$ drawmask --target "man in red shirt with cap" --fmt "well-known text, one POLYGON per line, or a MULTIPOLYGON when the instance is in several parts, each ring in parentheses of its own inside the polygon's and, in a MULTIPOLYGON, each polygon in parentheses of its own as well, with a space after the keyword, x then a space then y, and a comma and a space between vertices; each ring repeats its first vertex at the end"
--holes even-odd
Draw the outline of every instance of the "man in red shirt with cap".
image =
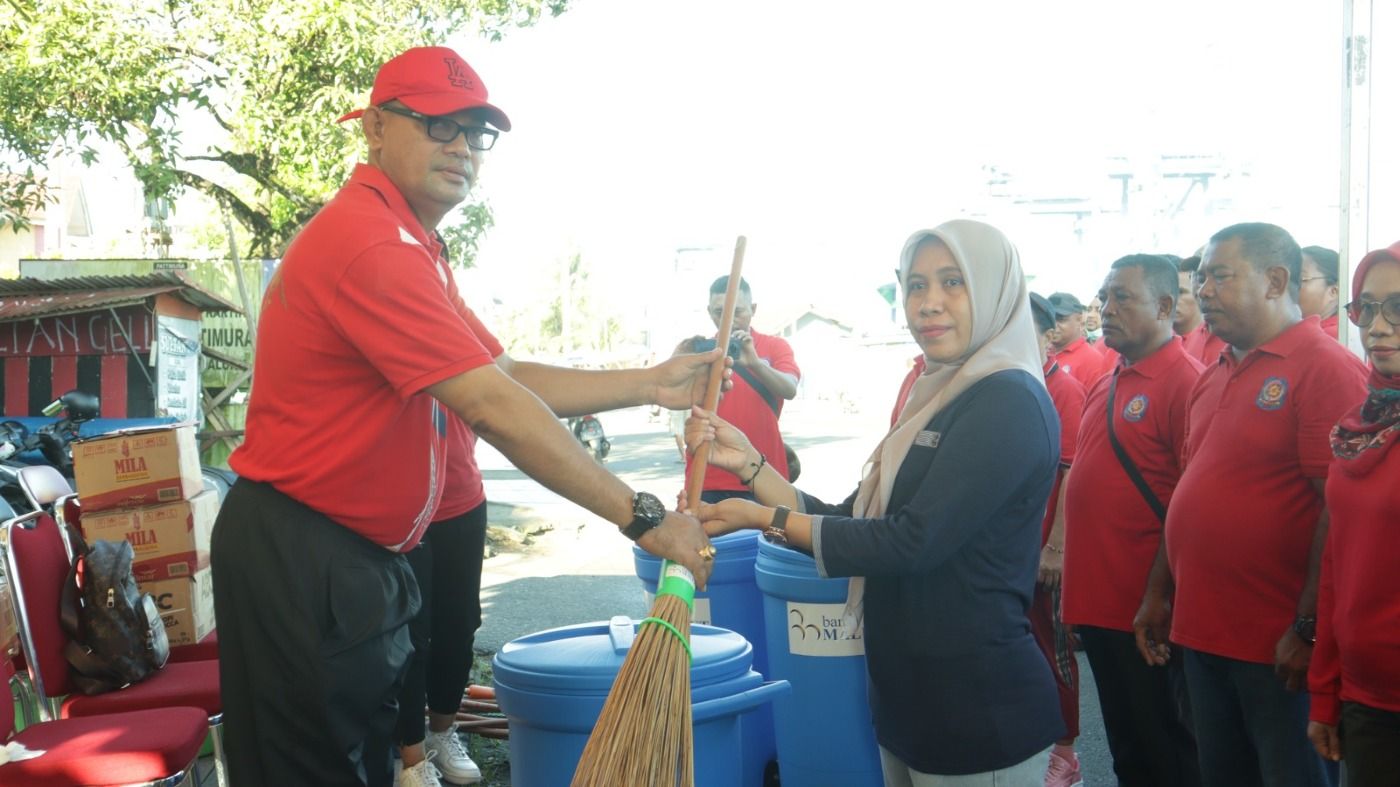
POLYGON ((1042 359, 1044 379, 1060 422, 1060 463, 1042 523, 1041 550, 1036 588, 1028 614, 1034 637, 1054 675, 1067 735, 1052 746, 1045 782, 1046 787, 1075 787, 1083 782, 1074 743, 1079 734, 1079 693, 1078 664, 1071 641, 1071 630, 1061 620, 1061 595, 1065 541, 1064 481, 1075 458, 1078 432, 1085 399, 1085 389, 1077 380, 1061 370, 1048 351, 1057 330, 1054 310, 1048 300, 1037 293, 1030 293, 1031 309, 1042 359))
MULTIPOLYGON (((1268 223, 1235 224, 1213 235, 1202 257, 1203 282, 1196 293, 1209 328, 1230 345, 1220 362, 1206 370, 1193 391, 1188 411, 1185 468, 1168 510, 1165 530, 1170 579, 1155 571, 1149 590, 1159 606, 1171 604, 1170 641, 1182 646, 1203 779, 1207 787, 1259 784, 1283 787, 1328 785, 1332 779, 1306 737, 1308 714, 1306 676, 1313 643, 1320 566, 1328 519, 1324 488, 1331 457, 1329 434, 1341 415, 1365 396, 1365 369, 1355 356, 1322 332, 1316 317, 1303 319, 1297 302, 1302 251, 1286 231, 1268 223)), ((1157 662, 1167 657, 1161 616, 1142 632, 1157 645, 1147 654, 1157 662)))
POLYGON ((1163 256, 1139 254, 1125 257, 1113 263, 1101 293, 1104 340, 1123 360, 1111 374, 1099 380, 1088 394, 1080 429, 1075 468, 1067 482, 1063 617, 1079 634, 1093 672, 1118 784, 1138 786, 1187 787, 1201 784, 1196 749, 1180 700, 1185 690, 1178 659, 1164 668, 1148 667, 1138 652, 1133 626, 1154 561, 1165 561, 1162 545, 1163 516, 1181 473, 1179 458, 1185 435, 1187 400, 1203 366, 1184 352, 1181 339, 1171 332, 1178 283, 1176 266, 1163 256))
POLYGON ((1048 301, 1056 311, 1057 331, 1053 357, 1058 366, 1088 389, 1107 371, 1103 353, 1096 347, 1088 342, 1085 333, 1085 306, 1072 293, 1058 292, 1049 296, 1048 301))
MULTIPOLYGON (((719 353, 676 357, 652 369, 593 372, 512 361, 464 304, 445 260, 436 225, 466 197, 496 136, 512 126, 470 66, 450 48, 427 47, 408 50, 379 69, 369 107, 341 119, 359 118, 369 154, 347 183, 293 241, 264 297, 245 441, 230 460, 240 477, 220 509, 211 550, 216 612, 220 628, 220 671, 230 782, 241 785, 386 784, 393 778, 388 756, 397 693, 411 648, 406 625, 420 607, 418 587, 403 554, 418 543, 440 504, 454 440, 468 439, 449 423, 457 418, 543 484, 618 526, 646 549, 688 567, 703 587, 714 555, 697 521, 666 509, 654 495, 635 492, 594 462, 556 417, 645 403, 681 408, 693 403, 719 353)), ((427 760, 405 775, 421 784, 437 783, 427 760)))

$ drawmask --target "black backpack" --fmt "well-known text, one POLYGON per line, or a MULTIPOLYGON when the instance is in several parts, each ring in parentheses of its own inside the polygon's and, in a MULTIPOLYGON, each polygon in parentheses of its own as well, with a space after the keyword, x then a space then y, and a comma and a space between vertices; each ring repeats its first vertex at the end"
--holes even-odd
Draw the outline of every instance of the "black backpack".
POLYGON ((139 591, 132 572, 133 550, 128 541, 97 541, 90 547, 70 527, 69 536, 74 548, 74 561, 63 589, 61 605, 61 623, 69 639, 65 651, 75 685, 83 694, 90 695, 112 691, 143 680, 164 666, 169 656, 169 647, 164 625, 153 597, 139 591))

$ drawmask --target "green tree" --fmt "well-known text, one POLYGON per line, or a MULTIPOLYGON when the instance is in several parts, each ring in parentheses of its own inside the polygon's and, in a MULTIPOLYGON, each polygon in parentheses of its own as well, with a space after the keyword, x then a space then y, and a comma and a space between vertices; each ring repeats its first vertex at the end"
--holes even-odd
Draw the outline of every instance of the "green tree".
MULTIPOLYGON (((344 112, 364 104, 379 64, 410 46, 440 43, 452 34, 475 33, 494 41, 513 28, 532 25, 544 14, 562 14, 566 0, 74 0, 8 0, 0 18, 0 224, 22 230, 27 217, 50 200, 41 169, 54 156, 75 156, 90 164, 98 155, 97 139, 114 145, 136 174, 148 199, 176 197, 183 188, 208 194, 240 223, 248 256, 278 256, 287 242, 346 178, 361 150, 357 127, 333 122, 344 112)), ((443 227, 454 265, 467 266, 491 217, 487 205, 474 204, 451 216, 443 227)))

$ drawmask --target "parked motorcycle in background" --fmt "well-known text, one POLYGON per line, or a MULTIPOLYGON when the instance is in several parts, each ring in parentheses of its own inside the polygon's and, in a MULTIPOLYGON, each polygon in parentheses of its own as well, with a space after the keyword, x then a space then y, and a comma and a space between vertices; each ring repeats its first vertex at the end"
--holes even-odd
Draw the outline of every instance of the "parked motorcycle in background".
POLYGON ((62 418, 31 431, 24 424, 13 420, 0 422, 0 495, 17 511, 28 511, 28 502, 19 485, 18 474, 20 467, 36 462, 24 460, 21 455, 36 450, 44 463, 54 466, 73 486, 73 466, 71 444, 78 436, 82 424, 100 416, 100 401, 97 397, 78 390, 71 390, 42 409, 44 415, 51 417, 62 413, 62 418))
POLYGON ((578 441, 602 463, 610 452, 611 444, 605 435, 600 419, 593 415, 580 416, 567 419, 568 427, 578 441))

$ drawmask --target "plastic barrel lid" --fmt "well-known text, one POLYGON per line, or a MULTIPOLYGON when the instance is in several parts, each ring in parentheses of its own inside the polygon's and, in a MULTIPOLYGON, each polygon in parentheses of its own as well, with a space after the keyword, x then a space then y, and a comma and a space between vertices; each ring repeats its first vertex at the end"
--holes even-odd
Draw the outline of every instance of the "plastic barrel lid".
MULTIPOLYGON (((496 681, 513 689, 574 695, 607 694, 636 634, 638 621, 620 616, 613 619, 546 630, 515 639, 505 644, 496 655, 494 667, 496 681)), ((707 686, 746 675, 752 663, 752 647, 743 637, 729 630, 710 626, 692 625, 690 642, 693 655, 691 677, 693 687, 707 686)), ((662 628, 648 627, 672 637, 662 628)))
POLYGON ((784 573, 802 576, 818 577, 814 558, 805 553, 787 546, 770 542, 766 539, 759 539, 757 563, 759 567, 779 570, 784 573))

